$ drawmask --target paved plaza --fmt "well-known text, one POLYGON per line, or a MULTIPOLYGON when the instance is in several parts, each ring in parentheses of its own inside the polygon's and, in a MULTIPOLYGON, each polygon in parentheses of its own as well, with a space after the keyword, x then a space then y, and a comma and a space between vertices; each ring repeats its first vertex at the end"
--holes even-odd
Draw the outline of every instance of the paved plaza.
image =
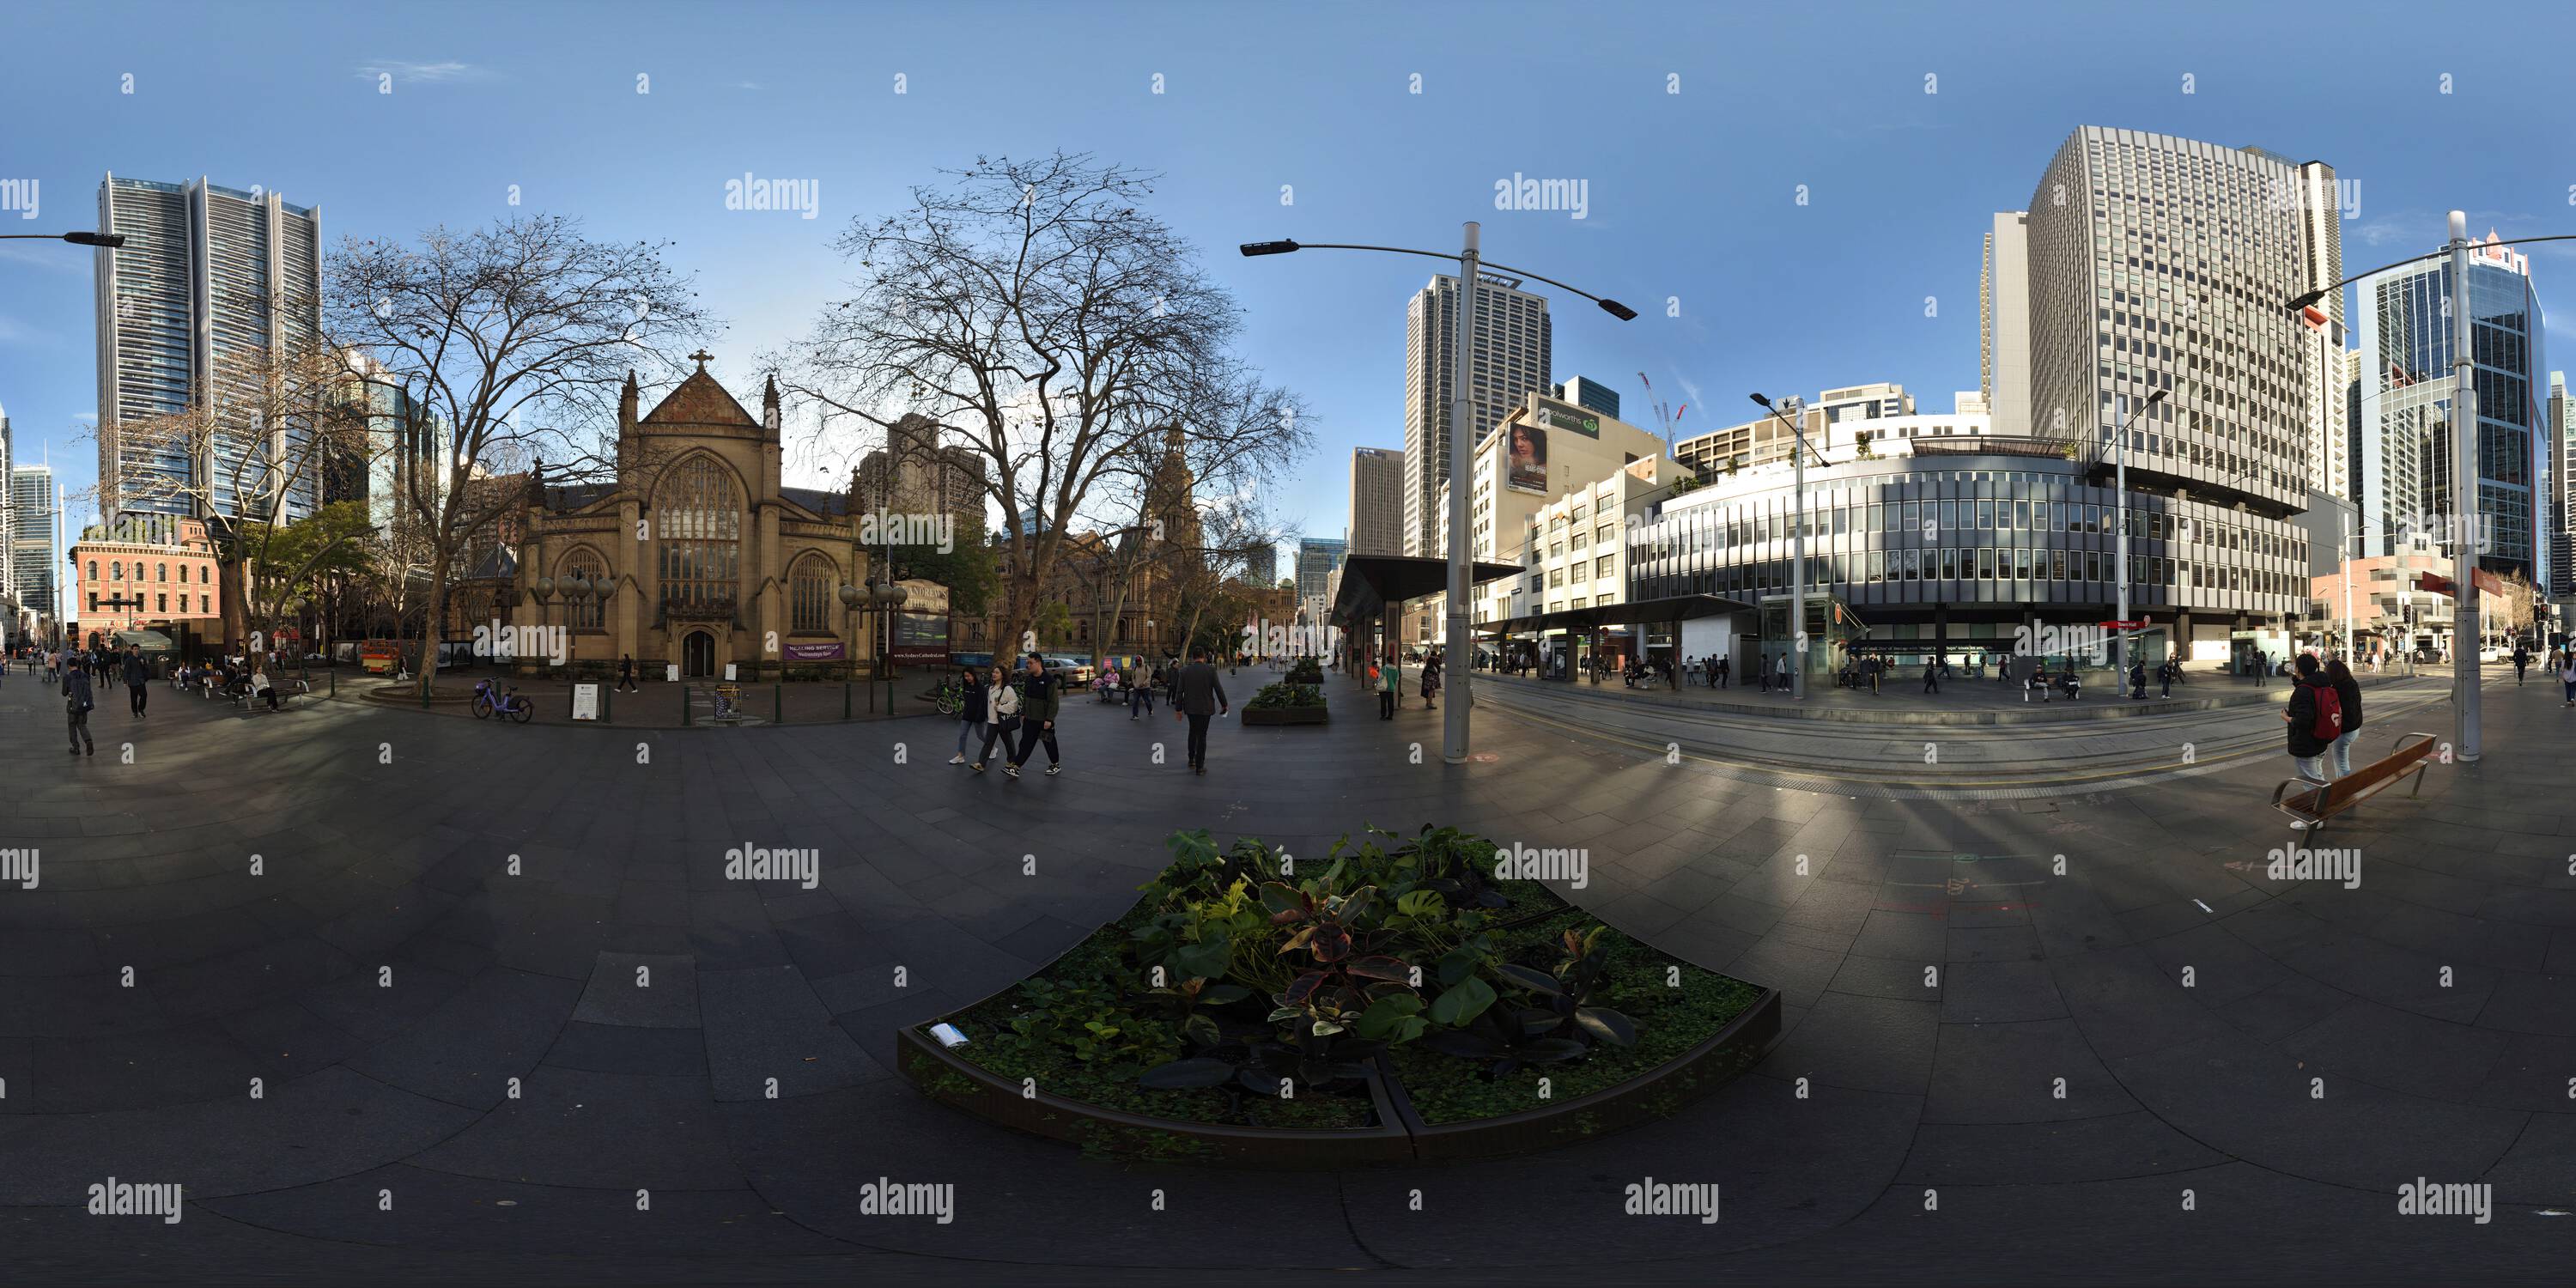
MULTIPOLYGON (((8 845, 40 853, 40 880, 0 887, 0 1243, 14 1278, 255 1282, 1177 1282, 1239 1272, 1206 1229, 1263 1229, 1266 1267, 1423 1282, 2016 1281, 2087 1271, 2134 1282, 2564 1279, 2576 1201, 2576 819, 2558 754, 2575 719, 2550 687, 2489 683, 2486 755, 2302 839, 2265 805, 2288 762, 2276 754, 2056 791, 1953 786, 1929 765, 1908 789, 1833 790, 1810 773, 1655 754, 1605 733, 1512 713, 1501 685, 1477 718, 1476 763, 1442 766, 1437 718, 1415 701, 1392 723, 1336 677, 1330 726, 1247 730, 1219 720, 1206 778, 1180 768, 1181 725, 1080 701, 1064 708, 1065 774, 1010 781, 949 766, 956 726, 939 719, 718 730, 500 726, 342 700, 270 717, 161 695, 143 721, 102 692, 95 758, 61 751, 59 698, 16 673, 0 683, 8 845), (1667 1122, 1508 1162, 1336 1174, 1266 1174, 1101 1162, 933 1104, 892 1071, 892 1031, 1004 989, 1128 906, 1175 828, 1255 835, 1309 855, 1367 823, 1407 833, 1430 821, 1591 856, 1577 904, 1683 958, 1785 991, 1786 1037, 1755 1071, 1667 1122), (1722 1185, 1721 1221, 1622 1216, 1623 1187, 1646 1177, 1722 1185), (862 1215, 856 1194, 877 1178, 954 1184, 955 1220, 862 1215), (184 1185, 184 1220, 88 1215, 87 1187, 110 1180, 184 1185), (2397 1217, 2397 1186, 2415 1180, 2492 1185, 2493 1217, 2397 1217), (727 881, 724 852, 744 845, 818 850, 817 883, 727 881), (2266 851, 2295 843, 2357 850, 2359 884, 2267 878, 2266 851)), ((2366 729, 2366 755, 2405 729, 2449 730, 2438 703, 2366 729)))

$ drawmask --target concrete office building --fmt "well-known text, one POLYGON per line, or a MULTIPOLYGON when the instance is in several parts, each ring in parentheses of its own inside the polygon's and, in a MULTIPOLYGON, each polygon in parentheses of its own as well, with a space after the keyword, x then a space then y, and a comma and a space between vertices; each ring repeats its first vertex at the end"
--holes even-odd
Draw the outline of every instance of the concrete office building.
MULTIPOLYGON (((1882 382, 1823 391, 1805 406, 1801 420, 1811 450, 1856 449, 1864 441, 1876 446, 1901 438, 1988 434, 1993 432, 1990 415, 1975 409, 1977 394, 1959 393, 1953 414, 1917 416, 1914 399, 1897 384, 1882 382)), ((1673 456, 1705 482, 1728 472, 1788 460, 1796 436, 1778 415, 1767 415, 1738 424, 1693 435, 1674 444, 1673 456)))
POLYGON ((1984 240, 1980 327, 1981 344, 1980 391, 1997 433, 2020 437, 2030 433, 2028 404, 2030 363, 2027 213, 2018 211, 1997 213, 1984 240))
MULTIPOLYGON (((1528 513, 1523 532, 1497 552, 1497 561, 1521 563, 1525 573, 1480 587, 1475 619, 1480 639, 1499 626, 1548 613, 1628 603, 1626 532, 1686 472, 1672 459, 1656 456, 1632 461, 1596 483, 1576 487, 1528 513)), ((1543 676, 1578 673, 1599 652, 1605 665, 1628 667, 1657 649, 1669 653, 1669 629, 1645 626, 1610 627, 1596 633, 1565 627, 1544 625, 1514 631, 1508 643, 1484 642, 1488 650, 1500 650, 1507 661, 1526 656, 1543 676)))
POLYGON ((2550 600, 2564 604, 2576 601, 2576 436, 2571 436, 2571 429, 2576 427, 2576 397, 2570 396, 2563 372, 2552 371, 2549 377, 2550 391, 2546 414, 2547 434, 2555 449, 2547 454, 2549 494, 2555 508, 2550 530, 2549 578, 2546 587, 2550 600))
POLYGON ((292 460, 298 449, 293 426, 244 427, 237 446, 220 444, 192 453, 188 441, 148 441, 120 433, 118 426, 208 405, 213 382, 255 373, 260 354, 293 352, 319 334, 319 208, 290 205, 273 192, 220 187, 201 177, 179 185, 109 175, 99 187, 99 229, 128 238, 124 248, 96 250, 100 511, 111 522, 120 512, 265 516, 280 502, 290 522, 318 506, 323 468, 282 471, 261 463, 292 460))
MULTIPOLYGON (((2362 357, 2355 442, 2356 500, 2366 515, 2371 555, 2391 554, 2410 532, 2431 531, 2438 548, 2448 549, 2454 465, 2451 429, 2454 394, 2453 323, 2446 306, 2450 281, 2449 256, 2436 254, 2374 274, 2354 283, 2359 312, 2354 329, 2362 357)), ((2467 291, 2472 318, 2482 476, 2475 480, 2477 524, 2471 533, 2479 567, 2541 581, 2551 548, 2549 499, 2543 480, 2555 450, 2539 381, 2544 370, 2541 313, 2524 255, 2492 240, 2472 250, 2467 291)))
MULTIPOLYGON (((1474 461, 1471 556, 1475 561, 1519 562, 1519 544, 1527 530, 1529 516, 1555 499, 1606 481, 1629 465, 1662 457, 1663 440, 1643 429, 1533 391, 1480 441, 1474 461)), ((1419 642, 1439 643, 1447 630, 1442 596, 1412 602, 1406 614, 1419 642)), ((1433 532, 1435 552, 1447 550, 1447 485, 1436 497, 1441 521, 1433 532)), ((1657 469, 1654 480, 1669 481, 1668 471, 1657 469)))
POLYGON ((1349 555, 1393 555, 1406 553, 1408 542, 1404 539, 1406 455, 1395 449, 1357 448, 1352 452, 1349 521, 1345 536, 1349 555))
POLYGON ((2306 405, 2308 489, 2339 499, 2351 498, 2347 389, 2352 378, 2346 364, 2348 339, 2344 291, 2335 287, 2343 279, 2340 243, 2341 188, 2331 167, 2320 162, 2290 163, 2287 158, 2274 157, 2295 169, 2290 192, 2295 195, 2304 278, 2301 291, 2324 291, 2311 316, 2306 317, 2310 392, 2306 405))
MULTIPOLYGON (((1441 519, 1429 511, 1449 470, 1450 406, 1458 364, 1456 348, 1459 281, 1455 276, 1434 276, 1408 305, 1402 554, 1441 555, 1432 533, 1441 519)), ((1526 395, 1551 389, 1552 339, 1545 297, 1520 290, 1520 279, 1483 272, 1477 297, 1476 384, 1469 392, 1468 422, 1481 436, 1522 404, 1526 395)))
MULTIPOLYGON (((2189 661, 2222 661, 2251 650, 2286 651, 2286 624, 2306 611, 2306 586, 2285 579, 2279 561, 2305 541, 2293 523, 2319 474, 2314 403, 2329 380, 2307 320, 2284 309, 2335 256, 2309 244, 2340 212, 2302 201, 2297 195, 2332 177, 2319 163, 2294 163, 2271 152, 2087 125, 2065 139, 2027 203, 2032 437, 2070 452, 2072 470, 2024 468, 2005 501, 2092 506, 2111 473, 2114 427, 2126 429, 2130 503, 2149 523, 2193 524, 2132 553, 2167 565, 2171 577, 2142 597, 2143 615, 2176 632, 2189 661), (2205 544, 2212 526, 2227 544, 2205 544)), ((2093 584, 2063 590, 2068 605, 2092 604, 2093 584)))

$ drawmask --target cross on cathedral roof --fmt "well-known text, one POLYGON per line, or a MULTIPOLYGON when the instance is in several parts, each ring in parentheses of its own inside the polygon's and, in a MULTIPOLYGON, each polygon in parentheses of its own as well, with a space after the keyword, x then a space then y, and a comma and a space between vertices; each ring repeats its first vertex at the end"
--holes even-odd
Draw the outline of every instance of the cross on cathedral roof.
POLYGON ((699 370, 703 372, 706 363, 712 359, 711 354, 701 348, 696 352, 686 356, 697 362, 699 370))

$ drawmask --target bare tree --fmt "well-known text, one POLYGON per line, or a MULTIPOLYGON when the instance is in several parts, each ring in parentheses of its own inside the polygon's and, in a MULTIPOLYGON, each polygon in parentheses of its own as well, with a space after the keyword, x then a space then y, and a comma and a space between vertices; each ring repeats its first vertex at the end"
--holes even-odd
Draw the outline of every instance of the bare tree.
POLYGON ((611 473, 617 464, 608 434, 579 435, 554 426, 611 423, 622 380, 637 365, 678 370, 672 350, 696 340, 708 321, 686 279, 663 262, 667 244, 601 242, 584 237, 577 220, 535 215, 464 232, 433 227, 414 245, 352 238, 332 253, 325 321, 335 338, 366 350, 383 370, 376 378, 398 390, 405 440, 453 438, 437 468, 409 471, 396 506, 414 523, 412 538, 426 551, 426 616, 419 682, 425 696, 437 667, 434 641, 447 595, 472 541, 524 498, 512 489, 467 486, 499 465, 524 459, 533 475, 555 462, 567 478, 611 473))
POLYGON ((219 610, 226 645, 272 629, 286 599, 349 539, 345 523, 330 524, 334 535, 322 540, 295 525, 320 512, 325 471, 341 468, 364 470, 369 450, 362 408, 351 400, 357 383, 347 356, 313 328, 316 301, 281 297, 254 301, 269 324, 266 345, 216 348, 208 368, 197 374, 187 408, 170 414, 103 425, 98 433, 117 469, 91 491, 104 518, 156 513, 191 516, 206 523, 217 566, 219 610))
MULTIPOLYGON (((981 158, 944 188, 916 187, 908 211, 872 222, 855 220, 835 244, 860 270, 853 297, 827 305, 810 335, 779 366, 789 395, 818 407, 824 446, 852 424, 890 428, 908 413, 927 416, 950 441, 980 457, 987 510, 999 513, 1007 552, 998 658, 1013 658, 1078 524, 1105 527, 1095 493, 1105 477, 1155 460, 1175 426, 1185 441, 1210 435, 1237 401, 1260 413, 1240 417, 1245 436, 1235 450, 1245 469, 1280 467, 1304 444, 1295 396, 1260 384, 1226 353, 1240 326, 1234 300, 1202 275, 1191 246, 1141 207, 1152 177, 1061 152, 1032 162, 981 158)), ((862 447, 855 435, 837 440, 845 455, 862 447)))

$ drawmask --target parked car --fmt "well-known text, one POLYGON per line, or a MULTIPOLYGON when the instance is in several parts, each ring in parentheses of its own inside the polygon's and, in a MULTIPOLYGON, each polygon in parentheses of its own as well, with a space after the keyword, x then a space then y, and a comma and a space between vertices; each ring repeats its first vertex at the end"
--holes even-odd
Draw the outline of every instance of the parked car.
POLYGON ((953 666, 981 671, 994 665, 994 655, 989 652, 961 652, 951 654, 951 661, 953 666))
POLYGON ((1095 676, 1095 667, 1086 659, 1068 654, 1040 654, 1046 671, 1068 685, 1089 685, 1095 676))

